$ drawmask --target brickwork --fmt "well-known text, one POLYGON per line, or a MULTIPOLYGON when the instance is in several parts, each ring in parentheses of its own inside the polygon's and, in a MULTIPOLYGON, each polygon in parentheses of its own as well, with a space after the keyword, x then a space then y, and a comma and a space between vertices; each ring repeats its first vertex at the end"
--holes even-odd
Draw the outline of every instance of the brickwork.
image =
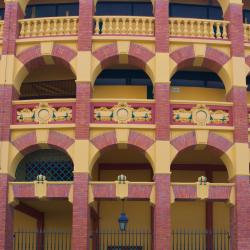
POLYGON ((79 0, 79 19, 78 38, 78 50, 81 51, 91 51, 92 45, 93 22, 94 2, 93 0, 92 0, 79 0))
POLYGON ((228 101, 234 102, 233 103, 233 114, 234 120, 233 118, 234 124, 234 129, 235 127, 234 134, 234 140, 235 142, 244 143, 248 143, 248 120, 247 99, 247 95, 246 88, 244 87, 233 87, 230 91, 227 96, 228 101))
POLYGON ((155 98, 155 114, 156 134, 156 139, 159 140, 169 140, 170 136, 170 88, 170 84, 166 83, 167 84, 156 83, 154 92, 155 98))
POLYGON ((0 249, 5 250, 13 250, 12 241, 13 243, 13 237, 12 239, 13 231, 13 225, 14 209, 8 203, 8 183, 11 179, 8 175, 4 174, 0 174, 0 198, 1 196, 0 203, 0 226, 1 224, 0 231, 0 249))
POLYGON ((169 6, 169 0, 156 0, 154 4, 155 14, 155 30, 156 48, 156 52, 167 53, 169 50, 169 24, 168 20, 169 6))
POLYGON ((170 197, 170 175, 166 174, 155 174, 154 179, 156 187, 156 203, 154 209, 154 250, 170 250, 171 248, 171 220, 170 197))
POLYGON ((89 231, 90 215, 90 209, 88 205, 88 185, 89 177, 87 173, 74 173, 73 196, 73 215, 72 220, 73 218, 72 225, 72 250, 78 250, 89 249, 89 231))
POLYGON ((20 28, 18 22, 18 20, 22 18, 23 16, 23 12, 20 7, 18 2, 10 1, 5 3, 5 16, 4 20, 3 41, 3 49, 2 54, 7 55, 11 54, 11 55, 15 54, 16 46, 16 39, 18 35, 20 28))
POLYGON ((232 44, 231 47, 231 55, 237 57, 244 57, 244 30, 242 21, 243 19, 243 15, 242 4, 230 4, 226 11, 224 16, 225 20, 226 20, 230 21, 228 31, 229 38, 232 44))
POLYGON ((74 139, 69 137, 69 136, 63 134, 55 131, 50 131, 49 133, 48 140, 48 144, 52 146, 53 147, 55 147, 66 150, 74 143, 74 139))
POLYGON ((248 202, 250 199, 250 190, 249 177, 247 176, 237 176, 234 181, 236 186, 236 205, 231 208, 231 223, 230 221, 231 229, 231 235, 232 249, 237 250, 244 250, 249 249, 250 241, 249 233, 250 225, 250 218, 249 214, 250 208, 250 203, 248 202))
POLYGON ((87 82, 83 83, 81 83, 77 82, 76 91, 76 119, 75 124, 76 122, 75 137, 77 139, 89 139, 89 133, 90 113, 91 108, 90 105, 90 100, 91 96, 92 88, 91 84, 87 82))
POLYGON ((13 86, 5 85, 1 85, 0 88, 0 118, 1 116, 0 123, 0 141, 9 141, 10 135, 10 130, 9 130, 12 120, 11 121, 12 116, 10 115, 12 111, 12 100, 17 98, 17 93, 13 86))

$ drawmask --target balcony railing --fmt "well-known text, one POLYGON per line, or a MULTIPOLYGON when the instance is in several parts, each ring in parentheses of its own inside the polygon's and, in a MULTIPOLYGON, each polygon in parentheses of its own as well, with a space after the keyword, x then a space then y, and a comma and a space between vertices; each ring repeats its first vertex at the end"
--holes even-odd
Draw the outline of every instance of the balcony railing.
POLYGON ((95 24, 94 33, 96 35, 134 35, 149 36, 153 36, 154 34, 154 18, 152 17, 143 17, 123 16, 95 16, 94 19, 95 24))
POLYGON ((170 18, 169 22, 170 24, 170 36, 179 37, 203 38, 210 39, 219 39, 226 40, 228 39, 227 28, 229 21, 213 20, 200 19, 180 18, 170 18))
POLYGON ((116 124, 114 123, 123 124, 154 124, 154 101, 144 101, 140 102, 128 101, 121 101, 119 102, 115 101, 111 101, 99 102, 97 98, 97 100, 92 100, 92 123, 99 123, 116 124))
POLYGON ((249 42, 250 40, 250 24, 244 24, 244 40, 245 42, 249 42))
POLYGON ((152 233, 148 230, 133 230, 121 231, 112 229, 110 230, 105 230, 98 232, 94 232, 91 238, 92 238, 93 242, 93 250, 121 250, 149 250, 153 249, 152 246, 152 233))
POLYGON ((39 101, 33 100, 32 102, 28 101, 13 101, 13 112, 12 123, 16 125, 35 124, 41 124, 70 123, 74 123, 75 117, 75 104, 74 99, 66 100, 65 99, 61 101, 59 100, 54 101, 50 100, 37 100, 39 101))
POLYGON ((59 250, 57 249, 64 250, 71 250, 71 232, 69 231, 56 230, 36 231, 32 231, 26 230, 28 231, 20 231, 14 232, 13 239, 13 250, 24 250, 28 249, 33 250, 59 250))
POLYGON ((230 235, 229 231, 220 229, 218 230, 208 231, 204 230, 176 229, 178 230, 173 230, 172 235, 172 250, 192 250, 197 249, 201 250, 205 249, 210 250, 229 250, 230 248, 230 235))
POLYGON ((210 126, 233 126, 232 103, 216 103, 215 105, 208 103, 209 104, 204 103, 196 104, 188 102, 187 103, 177 102, 172 101, 171 108, 171 125, 187 125, 210 126))
POLYGON ((75 16, 64 16, 64 17, 42 18, 24 19, 19 21, 20 25, 21 25, 20 38, 40 37, 47 36, 54 36, 77 35, 78 31, 78 22, 79 18, 75 16))

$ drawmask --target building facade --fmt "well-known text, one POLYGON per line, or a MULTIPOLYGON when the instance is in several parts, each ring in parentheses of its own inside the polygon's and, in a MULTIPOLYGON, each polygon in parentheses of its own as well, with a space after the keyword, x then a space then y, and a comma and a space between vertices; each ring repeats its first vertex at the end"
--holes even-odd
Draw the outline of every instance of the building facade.
POLYGON ((250 87, 250 24, 250 4, 248 0, 213 0, 209 1, 161 0, 136 1, 68 0, 57 1, 35 0, 6 0, 0 2, 0 54, 0 250, 38 249, 43 250, 119 250, 168 250, 197 249, 250 250, 250 193, 249 170, 250 87), (121 230, 122 222, 127 223, 126 230, 121 230))

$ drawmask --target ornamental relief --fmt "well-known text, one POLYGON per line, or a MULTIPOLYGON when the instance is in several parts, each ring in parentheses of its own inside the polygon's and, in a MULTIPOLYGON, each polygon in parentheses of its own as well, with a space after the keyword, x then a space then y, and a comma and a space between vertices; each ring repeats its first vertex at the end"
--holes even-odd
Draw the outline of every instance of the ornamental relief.
POLYGON ((222 110, 211 110, 205 105, 198 104, 198 105, 194 107, 191 109, 184 109, 182 108, 173 110, 173 121, 177 123, 188 123, 197 125, 201 126, 212 125, 220 124, 218 125, 225 125, 229 123, 229 112, 222 110))
POLYGON ((144 107, 134 108, 129 105, 125 102, 119 102, 118 104, 112 107, 99 107, 94 109, 94 121, 111 122, 121 123, 140 122, 148 122, 152 121, 152 113, 151 109, 145 108, 144 107))
POLYGON ((20 123, 33 123, 33 122, 41 124, 47 124, 50 122, 72 121, 72 109, 67 107, 61 107, 55 108, 48 105, 48 103, 41 103, 36 107, 32 109, 33 108, 24 108, 20 110, 17 110, 17 121, 20 123))

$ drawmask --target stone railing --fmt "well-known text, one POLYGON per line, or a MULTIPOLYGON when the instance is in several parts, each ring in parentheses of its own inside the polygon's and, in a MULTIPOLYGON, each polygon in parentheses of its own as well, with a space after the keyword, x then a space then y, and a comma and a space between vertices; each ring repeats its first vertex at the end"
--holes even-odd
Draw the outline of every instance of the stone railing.
POLYGON ((235 199, 234 194, 234 184, 232 183, 202 183, 198 182, 196 183, 171 183, 171 190, 172 188, 171 197, 171 201, 173 202, 177 200, 192 200, 199 199, 204 200, 202 199, 217 200, 227 200, 231 203, 233 204, 235 199))
POLYGON ((122 16, 95 16, 94 19, 95 24, 94 33, 96 35, 132 35, 153 36, 154 34, 154 20, 156 20, 152 17, 142 17, 122 16))
POLYGON ((200 19, 180 18, 170 18, 170 36, 179 37, 205 38, 210 39, 221 39, 226 40, 228 39, 227 28, 229 21, 213 20, 200 19))
POLYGON ((116 102, 112 101, 108 102, 101 102, 97 100, 92 100, 92 123, 107 123, 130 124, 154 124, 154 102, 142 102, 124 101, 116 102))
POLYGON ((77 35, 78 31, 78 22, 79 18, 76 16, 64 16, 64 17, 42 18, 24 19, 19 21, 20 25, 21 25, 20 38, 38 37, 49 36, 56 36, 73 35, 77 35))
POLYGON ((209 126, 233 126, 232 107, 232 103, 221 103, 212 104, 200 103, 196 104, 190 103, 179 103, 176 101, 171 101, 171 125, 186 125, 209 126))
POLYGON ((47 100, 38 100, 36 103, 33 99, 33 103, 29 103, 29 101, 14 101, 13 104, 13 118, 12 116, 13 121, 12 123, 16 125, 35 124, 43 124, 64 123, 74 123, 75 117, 75 104, 74 100, 70 100, 66 101, 64 99, 61 103, 60 100, 53 101, 47 100))
POLYGON ((15 202, 16 199, 21 199, 26 198, 24 199, 41 198, 56 198, 67 199, 72 200, 72 194, 73 182, 66 181, 64 182, 59 182, 45 181, 41 182, 35 181, 33 182, 9 182, 9 203, 15 202))
POLYGON ((4 38, 3 37, 3 31, 4 21, 2 21, 4 20, 0 21, 0 39, 4 38))

